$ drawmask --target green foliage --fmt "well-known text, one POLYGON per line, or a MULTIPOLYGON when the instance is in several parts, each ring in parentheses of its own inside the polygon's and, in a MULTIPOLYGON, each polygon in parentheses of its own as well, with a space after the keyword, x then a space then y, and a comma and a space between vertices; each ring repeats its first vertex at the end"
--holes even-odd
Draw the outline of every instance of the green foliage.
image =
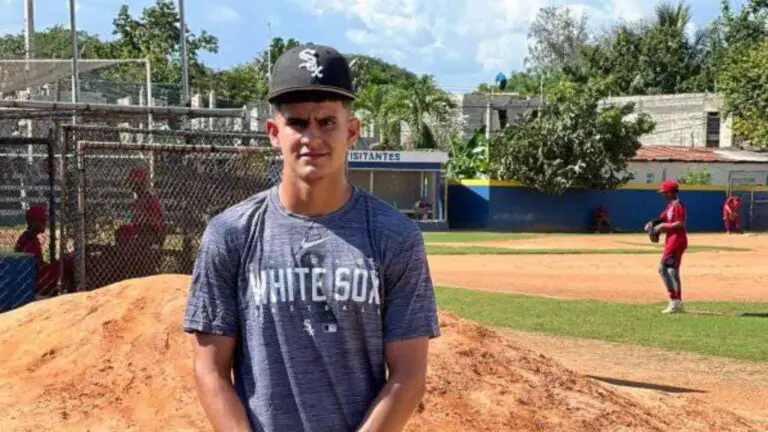
POLYGON ((594 38, 594 42, 582 45, 575 60, 567 64, 563 70, 571 81, 584 84, 592 79, 600 79, 608 83, 609 94, 614 96, 660 94, 713 91, 715 78, 714 70, 716 53, 720 45, 720 38, 714 25, 699 31, 691 38, 686 31, 691 15, 690 5, 683 2, 675 3, 664 2, 657 5, 655 12, 656 16, 652 22, 619 23, 607 32, 594 38))
POLYGON ((485 128, 483 127, 474 134, 468 141, 458 136, 452 137, 449 150, 449 160, 447 168, 447 177, 451 179, 462 179, 487 178, 491 167, 490 161, 488 158, 488 142, 485 138, 485 128))
POLYGON ((409 127, 413 148, 420 149, 434 149, 439 147, 437 129, 456 120, 453 116, 456 103, 450 96, 439 88, 431 75, 423 75, 411 81, 407 87, 394 86, 389 94, 392 102, 391 106, 395 116, 409 127))
POLYGON ((709 171, 706 166, 694 166, 696 167, 687 168, 678 180, 680 184, 697 185, 712 185, 712 175, 709 171))
POLYGON ((587 85, 578 85, 564 80, 548 97, 548 102, 536 113, 529 113, 494 137, 491 143, 491 158, 494 162, 494 179, 515 180, 546 193, 561 194, 570 187, 587 187, 597 189, 612 189, 629 182, 633 178, 626 170, 629 159, 635 155, 640 146, 639 137, 653 130, 654 124, 648 115, 640 114, 630 121, 629 116, 635 112, 633 104, 600 108, 599 103, 605 96, 605 85, 600 82, 591 82, 587 85))
MULTIPOLYGON (((130 14, 128 5, 123 5, 113 21, 115 41, 108 44, 99 54, 104 58, 147 58, 151 61, 153 82, 164 83, 181 83, 180 28, 180 16, 173 0, 156 0, 156 3, 143 9, 140 17, 134 17, 130 14)), ((206 90, 211 88, 212 71, 197 58, 200 52, 218 53, 218 39, 203 30, 199 36, 194 35, 187 27, 186 45, 187 44, 190 87, 193 90, 206 90)), ((137 77, 125 76, 126 70, 112 74, 111 79, 126 78, 141 82, 137 77)))
POLYGON ((723 7, 723 38, 726 45, 721 57, 718 79, 718 89, 724 96, 724 115, 733 115, 733 129, 737 136, 748 141, 752 146, 768 150, 768 75, 768 0, 752 0, 743 7, 739 15, 733 15, 726 3, 723 7))
POLYGON ((586 16, 578 16, 570 8, 550 6, 540 8, 536 17, 529 30, 528 37, 533 43, 529 48, 529 54, 525 61, 529 67, 538 72, 547 70, 560 71, 577 60, 580 49, 588 43, 589 35, 586 25, 586 16))

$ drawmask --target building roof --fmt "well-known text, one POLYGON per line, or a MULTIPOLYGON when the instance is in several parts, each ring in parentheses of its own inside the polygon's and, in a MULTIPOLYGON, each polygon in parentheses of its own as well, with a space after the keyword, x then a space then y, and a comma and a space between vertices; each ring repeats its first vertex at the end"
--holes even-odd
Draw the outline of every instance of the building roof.
POLYGON ((702 147, 644 146, 638 150, 636 156, 631 160, 638 162, 687 162, 710 163, 768 163, 768 153, 764 153, 735 149, 710 148, 702 147))

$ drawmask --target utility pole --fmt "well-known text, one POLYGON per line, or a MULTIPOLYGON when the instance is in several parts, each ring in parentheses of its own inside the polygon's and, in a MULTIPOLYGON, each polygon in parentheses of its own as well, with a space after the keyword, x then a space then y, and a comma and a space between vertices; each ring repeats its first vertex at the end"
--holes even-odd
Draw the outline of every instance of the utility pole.
POLYGON ((186 106, 190 99, 189 90, 188 62, 188 57, 186 35, 186 26, 185 15, 184 0, 178 0, 179 5, 180 25, 180 53, 181 61, 182 83, 182 90, 181 101, 183 106, 186 106))
MULTIPOLYGON (((271 22, 268 18, 267 24, 268 44, 267 51, 268 62, 267 69, 268 89, 271 85, 271 73, 272 67, 271 62, 272 64, 271 57, 271 44, 272 40, 271 35, 271 22)), ((268 104, 269 115, 272 116, 273 113, 272 104, 268 104)))
MULTIPOLYGON (((34 59, 35 55, 35 37, 34 14, 34 7, 33 0, 25 0, 25 17, 24 21, 25 29, 25 56, 26 60, 34 59)), ((31 70, 31 65, 29 61, 27 61, 25 65, 25 70, 27 77, 27 83, 28 85, 26 89, 31 99, 33 88, 29 81, 31 70)), ((26 125, 26 135, 31 138, 32 135, 32 120, 27 120, 26 125)), ((31 159, 32 149, 31 144, 28 149, 31 159)))
POLYGON ((79 66, 78 61, 79 55, 76 20, 76 9, 75 0, 69 0, 70 16, 70 27, 72 50, 72 102, 75 103, 79 102, 80 98, 79 73, 79 66))
MULTIPOLYGON (((35 58, 35 37, 34 14, 34 0, 25 0, 25 22, 24 20, 25 28, 25 45, 26 59, 29 60, 35 58)), ((29 69, 29 62, 27 65, 27 69, 29 69)))
POLYGON ((271 71, 272 67, 271 62, 271 41, 272 43, 271 36, 271 23, 268 19, 267 25, 268 41, 268 49, 267 47, 268 55, 268 60, 267 73, 268 83, 271 83, 271 71))

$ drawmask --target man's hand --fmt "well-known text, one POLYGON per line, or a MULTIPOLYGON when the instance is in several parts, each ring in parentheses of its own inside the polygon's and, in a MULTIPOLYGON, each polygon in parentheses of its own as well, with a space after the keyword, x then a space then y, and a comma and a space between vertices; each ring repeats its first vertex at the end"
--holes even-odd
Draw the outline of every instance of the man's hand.
POLYGON ((424 396, 426 375, 428 360, 428 351, 429 339, 425 337, 388 343, 385 348, 385 353, 389 374, 387 383, 373 403, 358 432, 380 432, 401 431, 405 426, 424 396))
POLYGON ((217 432, 250 432, 250 426, 245 410, 234 389, 231 377, 231 363, 236 343, 234 338, 209 334, 196 333, 195 338, 194 371, 200 401, 212 425, 217 432))

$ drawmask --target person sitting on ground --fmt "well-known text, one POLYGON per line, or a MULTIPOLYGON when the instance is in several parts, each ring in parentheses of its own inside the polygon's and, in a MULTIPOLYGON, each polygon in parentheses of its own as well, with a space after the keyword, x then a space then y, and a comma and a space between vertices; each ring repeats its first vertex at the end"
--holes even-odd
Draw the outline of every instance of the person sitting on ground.
POLYGON ((593 226, 594 224, 593 232, 598 233, 609 233, 613 231, 612 226, 608 216, 607 208, 605 204, 601 204, 596 211, 593 218, 593 226))
MULTIPOLYGON (((36 265, 35 290, 37 297, 47 297, 56 293, 62 264, 56 260, 46 263, 44 259, 42 244, 38 236, 46 231, 47 214, 43 207, 30 207, 26 213, 27 230, 17 239, 14 250, 18 253, 28 253, 34 256, 36 265)), ((74 285, 73 262, 71 256, 64 256, 64 276, 62 280, 62 289, 70 292, 74 285)))

